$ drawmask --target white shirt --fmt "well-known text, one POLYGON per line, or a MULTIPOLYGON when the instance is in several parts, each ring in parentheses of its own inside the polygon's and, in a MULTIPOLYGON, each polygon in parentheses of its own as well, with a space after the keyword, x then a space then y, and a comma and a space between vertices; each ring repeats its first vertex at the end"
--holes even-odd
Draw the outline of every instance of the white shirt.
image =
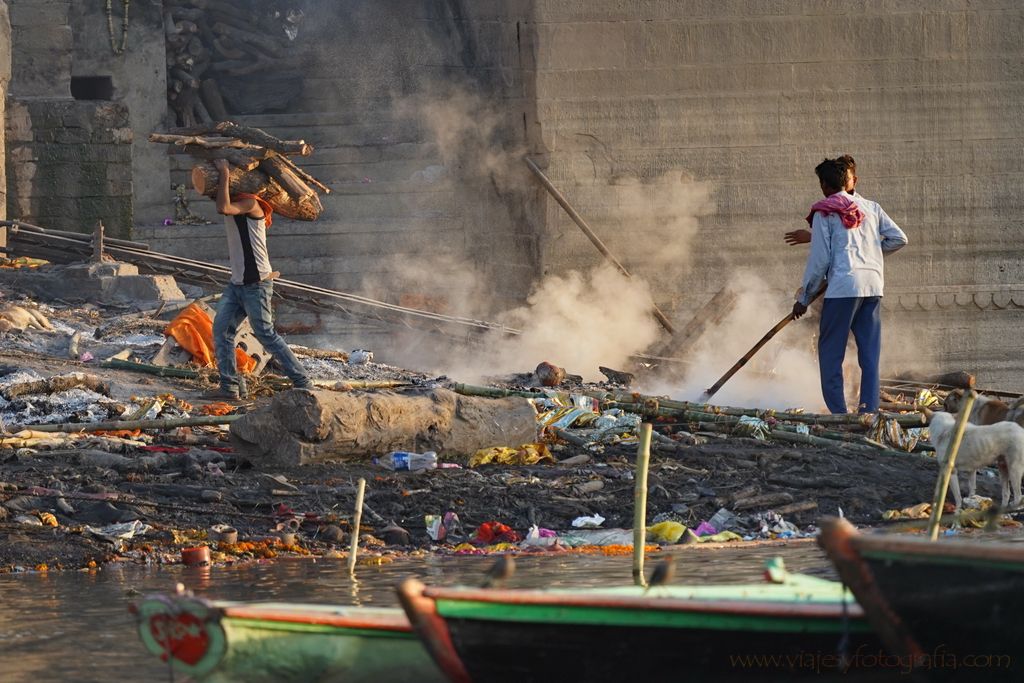
POLYGON ((818 210, 813 215, 811 247, 803 279, 803 288, 798 300, 806 306, 827 280, 826 298, 868 297, 883 296, 884 280, 883 254, 895 252, 907 244, 907 236, 876 202, 868 200, 858 194, 843 193, 857 203, 865 218, 857 228, 846 229, 837 213, 825 214, 818 210))

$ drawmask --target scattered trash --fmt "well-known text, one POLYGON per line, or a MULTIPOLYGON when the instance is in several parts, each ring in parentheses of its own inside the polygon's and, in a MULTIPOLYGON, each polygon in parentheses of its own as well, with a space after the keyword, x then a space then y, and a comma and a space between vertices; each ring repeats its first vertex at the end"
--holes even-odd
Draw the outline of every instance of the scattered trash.
POLYGON ((540 385, 550 387, 555 387, 560 386, 565 379, 566 375, 566 371, 562 368, 548 362, 542 362, 535 368, 535 375, 537 380, 540 385))
POLYGON ((13 521, 17 523, 33 526, 43 526, 43 523, 38 516, 32 515, 26 515, 24 514, 15 516, 13 521))
POLYGON ((238 537, 238 533, 236 529, 226 524, 216 524, 211 526, 208 532, 208 537, 211 542, 216 543, 233 544, 237 543, 238 537))
POLYGON ((663 543, 673 544, 677 543, 687 529, 686 525, 673 521, 666 521, 647 527, 646 537, 648 541, 663 543))
POLYGON ((720 508, 707 522, 708 526, 718 532, 729 530, 736 528, 737 520, 737 516, 726 508, 720 508))
POLYGON ((357 349, 350 352, 348 362, 353 365, 362 365, 367 364, 373 361, 374 355, 372 351, 361 349, 357 349))
POLYGON ((438 464, 437 454, 432 451, 428 451, 422 454, 404 451, 394 451, 380 457, 371 459, 374 464, 393 471, 423 471, 436 468, 438 464))
POLYGON ((396 546, 407 546, 411 544, 411 534, 405 529, 392 522, 387 526, 381 530, 380 534, 383 540, 387 545, 396 546))
POLYGON ((699 537, 717 534, 718 530, 712 525, 707 522, 702 521, 694 531, 695 535, 699 537))
POLYGON ((532 525, 528 531, 521 544, 522 547, 542 547, 547 548, 558 544, 558 535, 554 530, 540 528, 536 525, 532 525))
POLYGON ((590 529, 599 528, 604 522, 606 518, 598 514, 590 516, 582 516, 575 518, 572 522, 572 526, 576 528, 590 529))
POLYGON ((515 465, 532 465, 541 462, 556 463, 555 459, 545 444, 539 443, 523 444, 517 448, 503 447, 486 448, 479 450, 470 458, 469 467, 475 467, 488 464, 515 465))
POLYGON ((453 512, 448 512, 443 515, 425 515, 425 524, 428 537, 435 542, 440 542, 446 540, 450 531, 455 535, 462 536, 462 528, 461 523, 457 514, 453 512))
POLYGON ((472 542, 479 545, 489 545, 497 543, 519 543, 523 537, 510 527, 500 522, 492 521, 481 524, 478 528, 472 542))
POLYGON ((335 544, 340 544, 344 543, 346 537, 344 531, 336 525, 331 524, 322 528, 319 533, 319 538, 324 541, 335 544))
POLYGON ((115 543, 119 541, 130 540, 138 536, 144 535, 151 530, 150 526, 136 519, 135 521, 111 524, 103 527, 97 528, 87 525, 83 527, 83 531, 111 542, 115 543))
POLYGON ((185 566, 190 567, 209 566, 211 560, 210 549, 206 546, 199 546, 201 547, 183 548, 180 553, 182 562, 185 566))
POLYGON ((761 440, 767 440, 770 431, 770 428, 767 422, 760 418, 752 416, 741 416, 733 434, 743 435, 751 437, 761 440))

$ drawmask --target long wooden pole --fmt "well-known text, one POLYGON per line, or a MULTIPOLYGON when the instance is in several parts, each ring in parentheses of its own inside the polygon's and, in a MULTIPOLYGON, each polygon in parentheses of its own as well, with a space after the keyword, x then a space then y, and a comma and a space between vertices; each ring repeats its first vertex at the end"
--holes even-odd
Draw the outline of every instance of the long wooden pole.
POLYGON ((955 476, 955 463, 958 451, 969 420, 970 413, 977 396, 975 391, 971 390, 962 402, 948 452, 946 462, 940 470, 936 483, 928 529, 929 538, 933 541, 937 540, 942 511, 951 477, 955 476))
MULTIPOLYGON (((713 385, 700 397, 699 402, 706 402, 719 391, 724 384, 734 375, 769 341, 795 318, 791 312, 771 329, 713 385)), ((809 303, 812 303, 822 296, 826 288, 822 287, 809 303)))
POLYGON ((635 480, 633 537, 633 567, 632 571, 634 584, 646 588, 646 579, 644 575, 644 553, 646 542, 646 517, 648 473, 652 432, 652 424, 643 422, 640 429, 635 480))
POLYGON ((354 514, 351 530, 350 549, 348 560, 348 571, 350 576, 354 576, 358 550, 359 537, 366 483, 366 479, 360 478, 357 487, 354 514))
POLYGON ((170 418, 166 419, 109 421, 86 423, 41 424, 9 426, 8 429, 13 432, 27 429, 37 432, 75 433, 89 433, 103 431, 130 430, 138 429, 145 430, 168 430, 186 426, 214 426, 228 424, 242 418, 239 414, 218 416, 199 416, 184 418, 170 418))
MULTIPOLYGON (((601 240, 583 218, 560 192, 538 166, 529 157, 524 157, 526 164, 550 194, 588 238, 599 252, 627 278, 631 278, 630 273, 611 253, 601 240)), ((675 329, 660 309, 652 301, 652 313, 665 330, 671 334, 675 334, 675 329)))

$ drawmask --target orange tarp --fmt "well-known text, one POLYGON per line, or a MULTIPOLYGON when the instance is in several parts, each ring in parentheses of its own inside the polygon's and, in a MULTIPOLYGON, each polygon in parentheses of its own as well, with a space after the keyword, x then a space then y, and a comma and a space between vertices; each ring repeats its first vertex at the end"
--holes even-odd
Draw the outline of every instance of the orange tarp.
MULTIPOLYGON (((216 366, 213 339, 212 321, 208 314, 196 303, 192 303, 173 319, 165 329, 164 334, 173 337, 181 347, 190 352, 196 362, 205 367, 216 366)), ((251 373, 256 367, 257 361, 240 349, 236 348, 236 360, 238 368, 242 373, 251 373)))

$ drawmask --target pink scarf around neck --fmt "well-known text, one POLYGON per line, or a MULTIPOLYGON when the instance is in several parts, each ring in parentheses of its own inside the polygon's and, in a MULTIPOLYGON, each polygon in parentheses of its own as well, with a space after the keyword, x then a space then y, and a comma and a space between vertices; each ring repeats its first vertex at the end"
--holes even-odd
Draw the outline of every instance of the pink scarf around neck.
POLYGON ((859 227, 864 218, 864 214, 856 203, 846 194, 838 192, 813 204, 806 218, 807 222, 811 225, 815 211, 821 211, 826 214, 837 213, 846 229, 853 229, 859 227))

